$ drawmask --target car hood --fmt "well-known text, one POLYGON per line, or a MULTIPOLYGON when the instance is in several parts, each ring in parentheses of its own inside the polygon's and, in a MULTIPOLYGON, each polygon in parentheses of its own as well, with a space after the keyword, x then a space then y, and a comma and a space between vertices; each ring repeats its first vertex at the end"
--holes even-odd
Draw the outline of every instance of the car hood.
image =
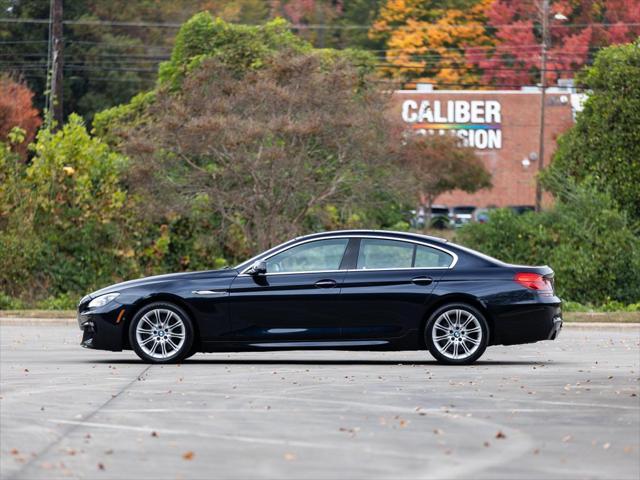
POLYGON ((186 280, 195 279, 203 277, 211 278, 228 277, 235 276, 239 272, 230 268, 219 270, 212 270, 166 274, 153 276, 117 283, 91 293, 82 299, 81 303, 88 299, 94 298, 98 296, 113 292, 119 292, 125 289, 129 289, 137 287, 145 287, 151 285, 178 280, 186 280))

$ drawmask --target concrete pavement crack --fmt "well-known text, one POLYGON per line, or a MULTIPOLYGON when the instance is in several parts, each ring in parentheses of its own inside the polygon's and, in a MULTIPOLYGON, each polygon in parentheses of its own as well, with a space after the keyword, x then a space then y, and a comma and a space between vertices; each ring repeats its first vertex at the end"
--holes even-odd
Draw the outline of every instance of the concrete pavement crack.
POLYGON ((10 480, 17 479, 33 465, 55 447, 71 434, 83 426, 85 422, 91 419, 102 410, 119 397, 134 384, 140 380, 149 370, 152 365, 148 365, 129 382, 120 389, 117 393, 113 395, 83 418, 81 422, 71 426, 65 430, 54 440, 42 449, 19 469, 14 474, 9 477, 10 480))

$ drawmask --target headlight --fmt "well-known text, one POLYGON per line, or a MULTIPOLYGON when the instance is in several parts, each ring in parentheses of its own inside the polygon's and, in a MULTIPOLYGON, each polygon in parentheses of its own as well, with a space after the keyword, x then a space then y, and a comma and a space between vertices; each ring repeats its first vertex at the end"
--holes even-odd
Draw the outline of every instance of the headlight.
POLYGON ((91 308, 96 308, 104 306, 113 300, 121 294, 118 293, 109 293, 95 298, 89 303, 88 308, 93 309, 91 308))

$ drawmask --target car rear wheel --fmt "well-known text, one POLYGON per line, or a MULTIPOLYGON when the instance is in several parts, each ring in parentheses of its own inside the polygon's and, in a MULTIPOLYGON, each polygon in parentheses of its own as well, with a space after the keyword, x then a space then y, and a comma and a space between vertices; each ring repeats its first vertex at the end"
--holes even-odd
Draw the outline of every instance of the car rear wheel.
POLYGON ((480 311, 469 305, 460 303, 443 305, 432 314, 425 328, 425 341, 429 351, 440 363, 455 365, 461 365, 473 363, 484 353, 488 343, 489 331, 487 321, 480 311))
POLYGON ((129 328, 129 335, 130 343, 138 356, 147 363, 173 363, 178 362, 186 358, 192 350, 192 346, 194 342, 194 329, 189 317, 181 308, 169 303, 159 302, 144 306, 134 317, 129 328))

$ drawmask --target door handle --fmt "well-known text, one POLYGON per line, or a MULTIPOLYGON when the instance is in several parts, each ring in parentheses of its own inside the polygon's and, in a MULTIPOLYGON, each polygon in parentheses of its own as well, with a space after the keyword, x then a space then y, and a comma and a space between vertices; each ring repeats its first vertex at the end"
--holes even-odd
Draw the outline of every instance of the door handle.
POLYGON ((418 285, 422 285, 424 286, 429 285, 434 281, 430 278, 425 276, 419 276, 421 277, 416 277, 411 280, 414 284, 418 285))
POLYGON ((321 280, 317 281, 314 285, 319 288, 332 288, 336 286, 337 282, 333 280, 329 279, 324 279, 326 280, 321 280))

